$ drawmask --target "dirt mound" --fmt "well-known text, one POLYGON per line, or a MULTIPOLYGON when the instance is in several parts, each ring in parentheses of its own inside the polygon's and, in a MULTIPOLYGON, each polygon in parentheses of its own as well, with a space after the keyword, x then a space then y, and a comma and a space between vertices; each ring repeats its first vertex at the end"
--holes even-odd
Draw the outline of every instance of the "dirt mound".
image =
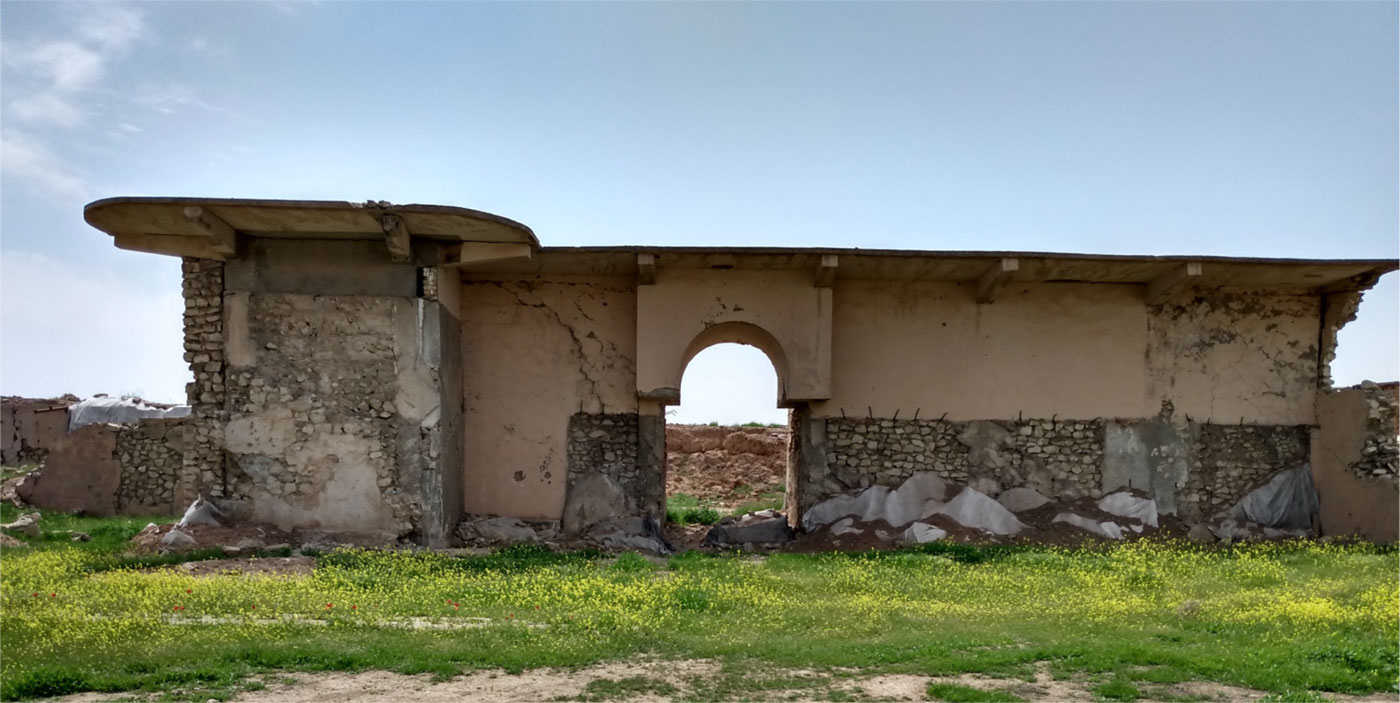
POLYGON ((668 425, 666 429, 667 463, 667 495, 688 494, 704 502, 713 502, 723 510, 758 500, 764 494, 781 493, 784 489, 788 451, 789 431, 785 428, 743 427, 691 425, 668 425))
POLYGON ((160 525, 152 524, 133 537, 131 551, 135 553, 184 552, 200 549, 220 547, 228 551, 232 549, 253 551, 267 548, 271 545, 284 544, 290 546, 294 536, 268 527, 238 525, 234 526, 220 526, 194 525, 177 528, 174 524, 160 525), (162 544, 162 540, 170 533, 177 530, 189 536, 193 541, 162 544))

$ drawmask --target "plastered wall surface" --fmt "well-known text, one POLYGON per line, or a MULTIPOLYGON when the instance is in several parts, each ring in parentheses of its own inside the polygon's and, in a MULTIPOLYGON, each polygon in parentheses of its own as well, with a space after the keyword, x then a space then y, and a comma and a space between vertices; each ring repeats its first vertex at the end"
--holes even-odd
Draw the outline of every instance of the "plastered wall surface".
POLYGON ((70 395, 54 399, 32 399, 7 396, 0 400, 0 459, 7 465, 14 465, 41 460, 68 433, 68 414, 65 408, 78 399, 70 395))
MULTIPOLYGON (((1393 477, 1375 475, 1370 471, 1357 471, 1357 466, 1369 466, 1363 453, 1367 445, 1388 437, 1392 443, 1396 431, 1394 415, 1390 417, 1390 426, 1378 429, 1371 421, 1372 405, 1368 403, 1368 392, 1360 387, 1318 394, 1316 400, 1318 428, 1313 431, 1311 452, 1314 483, 1319 494, 1321 534, 1334 536, 1355 535, 1372 541, 1393 542, 1400 540, 1400 489, 1393 477)), ((1393 399, 1395 386, 1391 384, 1390 392, 1393 399)))
POLYGON ((577 413, 637 413, 636 368, 637 310, 633 280, 602 277, 561 277, 548 280, 465 280, 461 289, 463 394, 465 399, 463 505, 467 513, 557 519, 562 516, 569 470, 568 430, 570 418, 577 413))
POLYGON ((780 394, 791 400, 821 399, 829 396, 832 373, 830 354, 832 289, 815 287, 810 271, 677 268, 661 271, 655 284, 637 286, 637 337, 638 360, 636 388, 641 394, 668 388, 678 392, 685 364, 705 343, 742 342, 761 347, 778 369, 780 394), (692 343, 709 329, 729 331, 697 345, 692 343), (757 338, 745 338, 743 325, 751 325, 766 333, 757 338))
POLYGON ((813 404, 817 417, 866 416, 908 418, 918 409, 921 418, 974 419, 1143 417, 1156 414, 1156 403, 1148 403, 1146 370, 1143 363, 1147 312, 1138 286, 1065 284, 1009 285, 993 304, 978 305, 969 284, 938 282, 882 282, 838 279, 835 285, 832 342, 832 393, 829 402, 813 404))
POLYGON ((1148 313, 1149 335, 1147 351, 1148 399, 1169 400, 1178 412, 1200 422, 1293 425, 1314 423, 1313 397, 1318 384, 1318 348, 1320 317, 1319 297, 1232 291, 1182 293, 1148 313))

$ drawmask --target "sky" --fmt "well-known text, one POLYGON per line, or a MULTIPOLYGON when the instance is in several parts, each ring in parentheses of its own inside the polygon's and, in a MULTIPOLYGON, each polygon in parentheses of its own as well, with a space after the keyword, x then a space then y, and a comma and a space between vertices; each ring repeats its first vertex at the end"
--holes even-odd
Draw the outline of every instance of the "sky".
MULTIPOLYGON (((750 245, 1343 258, 1396 257, 1400 250, 1400 77, 1396 2, 1108 3, 342 3, 336 2, 46 3, 0 2, 0 394, 131 393, 178 403, 189 375, 182 357, 178 260, 118 250, 80 218, 86 201, 120 195, 381 200, 460 205, 524 221, 546 245, 750 245)), ((781 422, 772 368, 756 349, 724 345, 701 352, 686 370, 676 421, 781 422)), ((1340 384, 1400 377, 1400 290, 1392 273, 1367 295, 1357 320, 1343 330, 1334 376, 1340 384)))

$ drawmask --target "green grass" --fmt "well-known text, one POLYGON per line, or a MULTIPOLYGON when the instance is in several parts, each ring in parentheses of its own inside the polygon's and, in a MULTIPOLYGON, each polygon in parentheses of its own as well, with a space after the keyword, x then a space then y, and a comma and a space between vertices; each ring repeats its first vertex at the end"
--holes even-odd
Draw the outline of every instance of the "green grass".
POLYGON ((668 496, 667 503, 667 522, 680 525, 693 524, 713 525, 726 516, 740 516, 748 513, 771 509, 780 511, 784 506, 784 494, 780 487, 777 491, 772 490, 759 494, 755 499, 739 505, 727 511, 722 511, 714 501, 702 501, 688 494, 681 493, 668 496))
POLYGON ((560 697, 555 700, 602 701, 623 700, 648 694, 669 695, 677 692, 677 687, 668 682, 641 676, 634 676, 617 679, 600 678, 587 683, 582 694, 576 697, 560 697))
POLYGON ((1142 697, 1142 693, 1130 679, 1123 675, 1119 675, 1106 682, 1093 687, 1092 691, 1099 698, 1104 700, 1128 702, 1135 701, 1142 697))
POLYGON ((0 522, 9 523, 26 513, 39 512, 41 517, 39 523, 41 534, 37 539, 10 531, 5 533, 24 541, 34 549, 48 549, 72 546, 92 553, 114 553, 127 549, 132 538, 150 523, 165 524, 173 522, 179 518, 168 516, 154 516, 134 517, 128 516, 106 517, 80 516, 58 511, 30 508, 21 509, 7 503, 0 505, 0 522), (91 537, 90 541, 74 543, 71 535, 73 531, 85 533, 91 537))
POLYGON ((13 478, 26 475, 39 467, 39 463, 26 463, 24 464, 9 466, 0 466, 0 481, 4 481, 13 478))
POLYGON ((956 683, 930 682, 927 687, 926 695, 933 700, 946 701, 950 703, 1019 703, 1026 699, 1006 691, 981 689, 956 683))
MULTIPOLYGON (((184 700, 224 699, 283 672, 384 670, 447 677, 478 668, 576 667, 634 658, 714 661, 721 673, 673 683, 684 700, 779 699, 799 690, 804 697, 846 701, 860 696, 848 687, 855 672, 954 676, 965 673, 1028 680, 1042 667, 1055 677, 1085 681, 1101 699, 1129 700, 1178 681, 1210 681, 1271 692, 1278 701, 1393 692, 1398 679, 1396 549, 1363 545, 1265 544, 1208 549, 1177 543, 1142 542, 1082 549, 932 545, 918 550, 845 554, 778 554, 765 559, 686 553, 659 566, 645 559, 518 548, 472 558, 417 551, 336 551, 321 555, 312 575, 195 577, 178 570, 137 571, 110 552, 56 541, 4 552, 0 580, 0 698, 11 700, 81 691, 156 691, 184 700), (1189 618, 1176 613, 1187 599, 1201 602, 1189 618), (437 622, 444 629, 410 629, 413 621, 437 622)), ((584 691, 587 696, 628 697, 649 682, 621 679, 584 691)))
POLYGON ((722 516, 710 501, 703 502, 691 495, 682 493, 668 496, 667 501, 667 522, 678 525, 697 524, 711 525, 719 521, 722 516))

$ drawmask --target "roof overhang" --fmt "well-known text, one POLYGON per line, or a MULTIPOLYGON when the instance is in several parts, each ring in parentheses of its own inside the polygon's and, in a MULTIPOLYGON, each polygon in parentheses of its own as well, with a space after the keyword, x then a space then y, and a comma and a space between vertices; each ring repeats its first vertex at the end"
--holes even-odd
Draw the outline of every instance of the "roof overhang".
POLYGON ((811 271, 819 285, 835 280, 922 280, 978 283, 980 288, 1011 283, 1086 283, 1146 285, 1162 296, 1177 286, 1254 288, 1317 293, 1369 289, 1381 276, 1400 267, 1397 259, 1323 260, 1203 256, 1146 256, 1029 252, 992 252, 803 248, 725 247, 625 247, 544 247, 533 258, 494 262, 471 268, 467 275, 478 276, 535 274, 638 275, 643 260, 653 279, 663 276, 667 268, 794 270, 811 271))
POLYGON ((112 236, 117 248, 176 256, 227 260, 236 256, 239 237, 298 239, 384 239, 392 256, 402 257, 410 241, 425 240, 448 244, 467 243, 526 245, 532 252, 540 247, 534 233, 521 223, 484 212, 459 207, 415 204, 397 205, 382 201, 365 202, 145 197, 118 197, 94 201, 84 208, 84 219, 92 226, 112 236))

